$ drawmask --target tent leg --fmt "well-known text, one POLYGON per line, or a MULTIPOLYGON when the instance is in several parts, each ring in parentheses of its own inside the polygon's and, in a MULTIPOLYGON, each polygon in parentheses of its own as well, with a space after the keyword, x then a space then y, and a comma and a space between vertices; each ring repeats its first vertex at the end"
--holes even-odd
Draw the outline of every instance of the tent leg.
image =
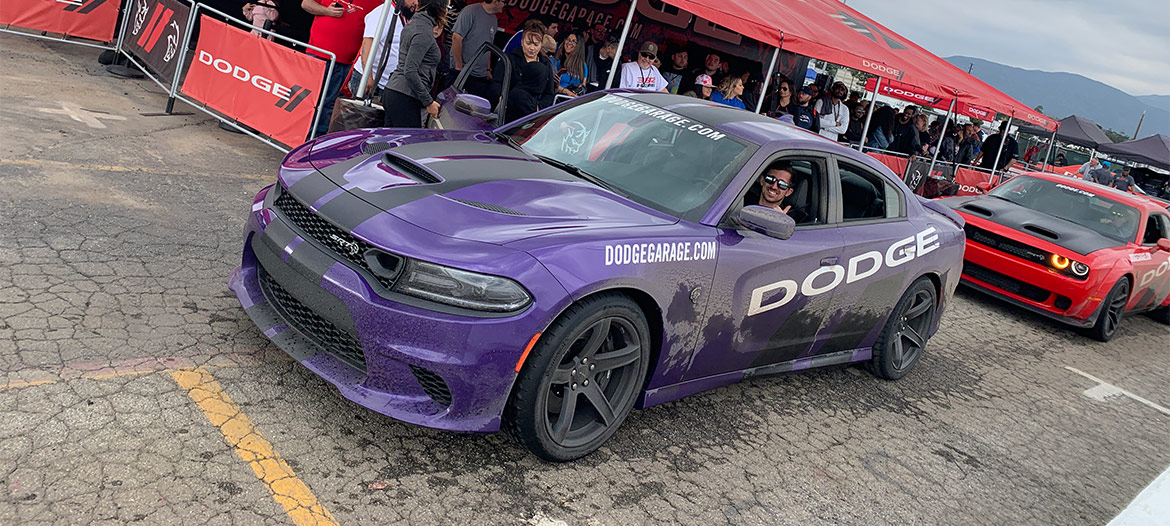
POLYGON ((997 169, 1003 149, 1003 147, 1009 135, 1011 125, 1015 115, 1010 115, 1001 137, 1000 143, 997 149, 997 152, 991 173, 992 179, 998 182, 995 178, 997 169))
POLYGON ((878 77, 875 85, 875 89, 871 103, 868 109, 863 129, 859 151, 865 152, 864 151, 867 140, 869 128, 877 100, 876 99, 881 87, 882 78, 878 77))
POLYGON ((624 46, 626 42, 632 22, 633 17, 637 6, 638 0, 632 0, 629 11, 618 42, 618 48, 615 52, 614 61, 614 65, 610 70, 608 78, 604 87, 608 89, 612 87, 613 81, 616 73, 621 66, 621 55, 624 50, 624 46))
POLYGON ((1047 166, 1049 164, 1050 156, 1052 152, 1054 146, 1056 135, 1056 130, 1054 130, 1047 149, 1046 152, 1043 165, 1047 166))
POLYGON ((933 174, 933 170, 937 162, 942 143, 946 136, 947 128, 948 126, 957 101, 957 95, 952 100, 950 107, 948 110, 944 120, 940 134, 939 142, 935 149, 928 171, 928 175, 933 174))
MULTIPOLYGON (((391 0, 385 0, 381 14, 373 38, 373 42, 371 46, 370 60, 363 64, 364 69, 360 81, 358 92, 353 94, 356 99, 363 99, 369 78, 374 72, 375 67, 373 66, 374 50, 378 48, 382 40, 386 36, 382 31, 388 16, 394 11, 393 15, 395 23, 397 20, 397 6, 391 6, 391 0)), ((392 48, 394 27, 389 28, 390 36, 388 44, 380 51, 387 52, 391 46, 392 48)))
MULTIPOLYGON (((775 68, 781 48, 779 47, 774 48, 773 56, 766 74, 762 88, 756 104, 755 113, 759 114, 761 111, 763 106, 763 102, 768 89, 773 73, 774 75, 775 68)), ((783 35, 781 38, 781 46, 783 39, 783 35)))

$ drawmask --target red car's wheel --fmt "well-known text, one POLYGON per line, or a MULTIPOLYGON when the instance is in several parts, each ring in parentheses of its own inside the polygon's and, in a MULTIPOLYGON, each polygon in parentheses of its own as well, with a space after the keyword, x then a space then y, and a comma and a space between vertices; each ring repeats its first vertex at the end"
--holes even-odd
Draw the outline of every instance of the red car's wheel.
POLYGON ((1117 331, 1124 316, 1130 293, 1130 285, 1128 279, 1122 279, 1114 286, 1106 300, 1101 313, 1096 323, 1089 331, 1090 336, 1102 342, 1107 342, 1113 338, 1117 331))

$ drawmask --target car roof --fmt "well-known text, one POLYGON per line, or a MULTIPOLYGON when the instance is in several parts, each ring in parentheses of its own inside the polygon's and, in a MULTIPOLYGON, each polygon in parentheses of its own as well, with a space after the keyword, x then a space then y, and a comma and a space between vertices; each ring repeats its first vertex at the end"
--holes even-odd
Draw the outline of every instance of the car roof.
POLYGON ((781 121, 777 119, 717 103, 692 97, 656 92, 629 90, 611 90, 610 93, 667 110, 682 116, 705 124, 763 148, 774 150, 797 150, 804 149, 836 154, 867 165, 872 169, 888 172, 897 178, 887 166, 868 155, 807 130, 781 121))
POLYGON ((1148 197, 1136 195, 1075 177, 1042 172, 1028 172, 1021 175, 1031 176, 1062 184, 1104 196, 1108 198, 1148 212, 1167 210, 1148 197))

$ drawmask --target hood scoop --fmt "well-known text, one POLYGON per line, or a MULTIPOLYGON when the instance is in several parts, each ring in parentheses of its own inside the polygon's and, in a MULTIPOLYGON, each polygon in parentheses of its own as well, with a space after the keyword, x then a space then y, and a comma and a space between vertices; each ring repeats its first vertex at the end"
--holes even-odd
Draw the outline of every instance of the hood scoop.
POLYGON ((372 154, 380 153, 393 147, 394 145, 388 142, 368 142, 363 144, 363 153, 372 154))
POLYGON ((1031 233, 1053 240, 1059 240, 1061 235, 1051 230, 1031 224, 1023 224, 1023 229, 1031 233))
POLYGON ((973 204, 967 203, 969 204, 964 204, 961 208, 967 211, 980 215, 987 217, 991 217, 995 214, 991 211, 986 208, 973 204))
POLYGON ((454 198, 448 198, 454 201, 470 206, 481 209, 497 213, 518 216, 524 216, 525 214, 515 210, 501 206, 491 204, 478 201, 454 198))
POLYGON ((386 166, 420 183, 427 184, 435 184, 440 183, 444 180, 433 172, 412 160, 408 158, 392 152, 387 152, 382 155, 381 162, 386 166))

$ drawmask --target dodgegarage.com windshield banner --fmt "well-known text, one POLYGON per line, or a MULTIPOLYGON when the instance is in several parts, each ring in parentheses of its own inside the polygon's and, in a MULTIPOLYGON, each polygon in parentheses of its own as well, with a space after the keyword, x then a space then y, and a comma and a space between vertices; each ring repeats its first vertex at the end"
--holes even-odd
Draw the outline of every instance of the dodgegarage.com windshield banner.
POLYGON ((232 118, 286 145, 293 146, 303 143, 307 138, 319 98, 327 63, 321 59, 301 53, 203 15, 198 43, 182 88, 183 93, 232 118))

